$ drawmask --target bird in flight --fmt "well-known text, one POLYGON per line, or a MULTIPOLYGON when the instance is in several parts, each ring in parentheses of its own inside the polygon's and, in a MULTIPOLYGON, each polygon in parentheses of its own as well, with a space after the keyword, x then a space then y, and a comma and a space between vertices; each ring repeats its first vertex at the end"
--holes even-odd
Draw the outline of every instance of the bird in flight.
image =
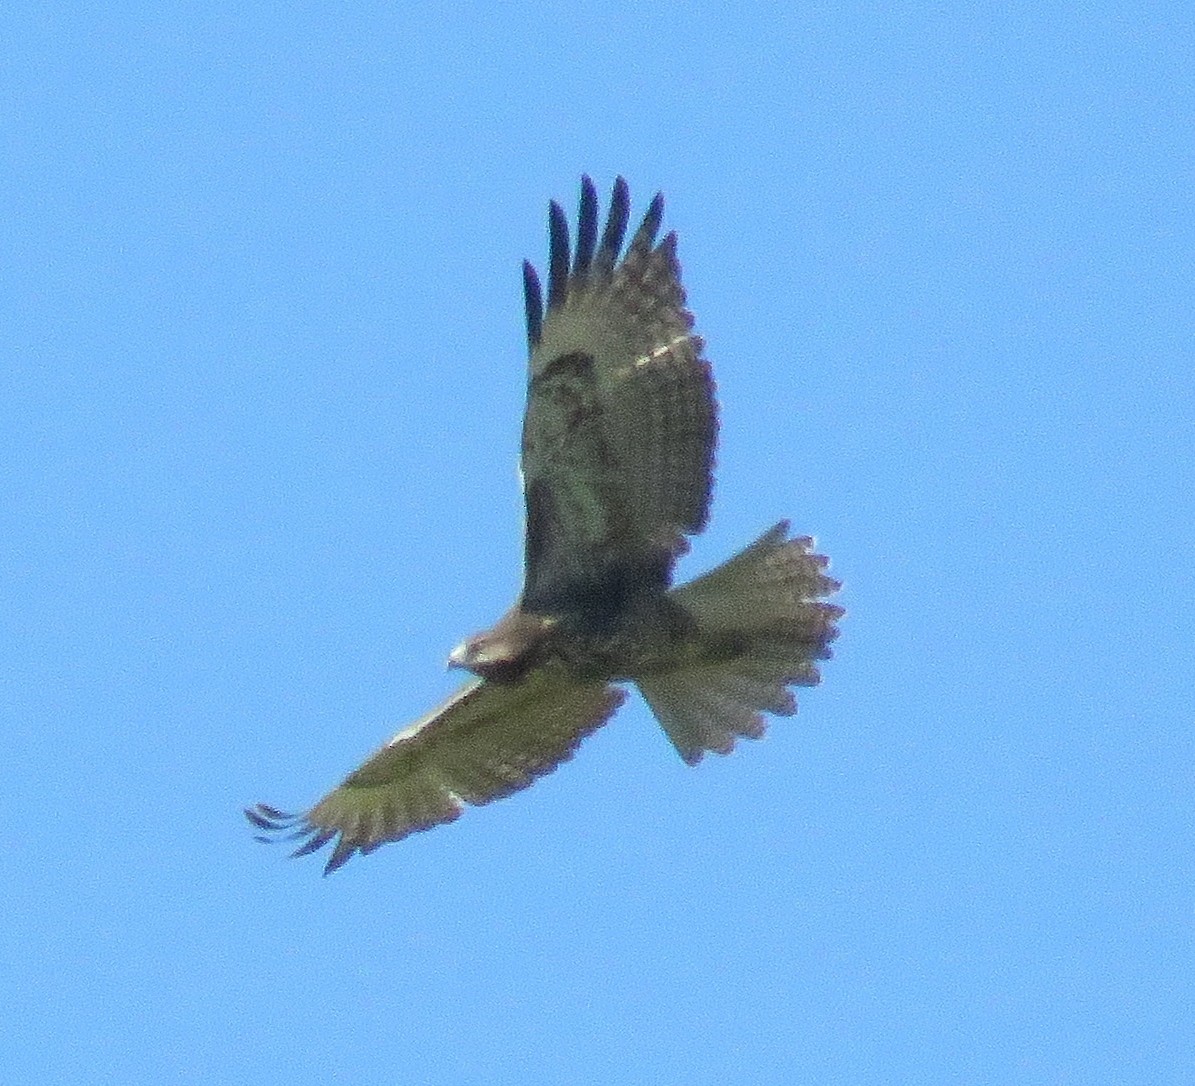
POLYGON ((324 872, 410 834, 455 820, 467 805, 481 805, 519 791, 572 757, 582 740, 606 722, 626 699, 625 683, 637 686, 682 759, 695 765, 707 751, 729 754, 738 736, 761 737, 765 713, 790 716, 797 709, 791 687, 817 685, 843 610, 825 600, 839 589, 809 537, 792 537, 784 520, 723 564, 689 583, 672 587, 673 565, 707 524, 718 423, 712 375, 682 287, 674 232, 657 241, 664 200, 658 193, 624 251, 630 206, 627 184, 618 177, 603 228, 594 184, 583 176, 574 248, 562 207, 551 202, 546 306, 539 275, 528 261, 523 268, 529 367, 521 462, 525 502, 525 580, 515 604, 492 628, 467 639, 450 654, 449 662, 474 676, 443 704, 401 731, 309 810, 295 816, 261 803, 244 812, 265 839, 297 840, 296 857, 334 843, 324 872))

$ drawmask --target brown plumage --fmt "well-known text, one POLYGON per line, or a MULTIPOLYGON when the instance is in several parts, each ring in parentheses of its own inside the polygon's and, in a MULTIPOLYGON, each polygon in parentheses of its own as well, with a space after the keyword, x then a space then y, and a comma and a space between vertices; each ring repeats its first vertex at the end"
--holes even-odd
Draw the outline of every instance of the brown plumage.
POLYGON ((675 562, 708 519, 717 424, 712 377, 681 286, 674 233, 656 242, 664 201, 657 194, 620 260, 629 214, 628 186, 618 178, 600 242, 596 191, 588 177, 582 179, 576 251, 571 257, 567 220, 557 203, 550 204, 547 306, 535 268, 523 264, 530 373, 522 446, 526 518, 525 582, 518 601, 494 627, 461 643, 449 660, 478 676, 445 703, 397 735, 307 813, 294 817, 262 804, 245 812, 260 831, 299 840, 298 856, 335 842, 326 871, 388 842, 457 818, 465 804, 481 805, 526 787, 567 759, 621 704, 626 694, 611 683, 635 683, 685 762, 695 764, 707 750, 728 754, 738 736, 760 737, 766 713, 790 716, 796 708, 790 686, 816 684, 842 609, 823 600, 838 590, 808 537, 789 538, 787 521, 777 525, 740 554, 686 586, 670 587, 675 562))

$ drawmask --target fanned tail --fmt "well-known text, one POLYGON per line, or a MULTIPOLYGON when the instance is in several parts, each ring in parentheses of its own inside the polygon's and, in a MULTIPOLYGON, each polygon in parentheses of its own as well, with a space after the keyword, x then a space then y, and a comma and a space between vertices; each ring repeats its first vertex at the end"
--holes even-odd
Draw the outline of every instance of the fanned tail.
POLYGON ((788 538, 789 524, 784 520, 733 558, 703 576, 672 591, 671 595, 694 619, 701 651, 679 669, 638 678, 638 686, 684 761, 695 765, 707 751, 729 754, 738 736, 759 738, 765 731, 764 712, 791 716, 797 708, 790 686, 814 686, 821 680, 816 661, 829 658, 843 608, 822 601, 841 587, 824 572, 829 560, 812 552, 813 540, 807 537, 788 538))

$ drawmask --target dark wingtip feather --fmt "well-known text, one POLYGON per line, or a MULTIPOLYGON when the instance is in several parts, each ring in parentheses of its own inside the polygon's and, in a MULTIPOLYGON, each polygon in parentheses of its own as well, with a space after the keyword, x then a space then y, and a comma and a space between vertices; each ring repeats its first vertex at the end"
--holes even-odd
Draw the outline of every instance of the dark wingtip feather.
POLYGON ((596 264, 600 270, 607 273, 612 270, 622 246, 629 217, 629 189, 625 180, 620 176, 615 180, 610 209, 599 250, 596 264))
POLYGON ((657 233, 664 214, 664 194, 658 191, 654 196, 644 219, 643 228, 648 231, 653 240, 657 233))
POLYGON ((250 808, 245 808, 243 812, 250 823, 259 829, 275 834, 285 832, 293 828, 296 821, 295 816, 266 804, 259 803, 250 808))
POLYGON ((597 239, 598 221, 598 204, 595 186, 588 175, 583 175, 581 182, 581 192, 578 216, 578 232, 577 249, 574 260, 574 275, 583 276, 588 270, 593 257, 597 239))
POLYGON ((532 264, 525 260, 523 264, 523 280, 528 346, 531 351, 539 344, 542 335, 543 315, 543 306, 542 291, 537 272, 532 264))
POLYGON ((356 846, 347 844, 343 838, 338 842, 324 868, 323 875, 328 876, 344 865, 359 850, 356 846))
MULTIPOLYGON (((259 803, 251 808, 245 808, 243 812, 252 825, 266 832, 254 835, 255 840, 264 844, 273 844, 281 841, 302 843, 289 855, 293 858, 305 856, 317 851, 337 835, 338 831, 317 828, 308 823, 304 817, 288 813, 266 804, 259 803)), ((343 837, 332 857, 337 861, 335 866, 340 866, 352 853, 352 849, 342 856, 343 837)), ((334 869, 330 864, 325 873, 334 869)))
MULTIPOLYGON (((570 237, 567 217, 557 201, 549 202, 549 259, 545 308, 543 292, 537 273, 529 262, 524 262, 524 292, 529 345, 532 350, 539 344, 546 315, 567 302, 571 276, 583 281, 592 271, 603 277, 612 274, 625 240, 630 208, 629 186, 621 175, 615 179, 606 223, 598 244, 599 207, 596 189, 589 175, 582 175, 576 249, 570 268, 570 237)), ((631 242, 628 252, 650 251, 662 220, 664 203, 662 193, 657 192, 631 242)), ((670 235, 662 244, 675 246, 675 239, 670 235)))
POLYGON ((291 853, 292 859, 312 854, 321 848, 336 835, 338 831, 325 829, 318 830, 313 827, 306 826, 301 829, 299 836, 306 836, 307 840, 291 853))
POLYGON ((662 220, 664 209, 664 198, 662 192, 657 192, 631 242, 628 253, 646 252, 651 249, 662 220))
POLYGON ((569 268, 569 238, 567 220, 564 212, 558 203, 551 201, 549 208, 549 240, 550 252, 548 294, 548 310, 550 311, 563 303, 567 295, 569 268))

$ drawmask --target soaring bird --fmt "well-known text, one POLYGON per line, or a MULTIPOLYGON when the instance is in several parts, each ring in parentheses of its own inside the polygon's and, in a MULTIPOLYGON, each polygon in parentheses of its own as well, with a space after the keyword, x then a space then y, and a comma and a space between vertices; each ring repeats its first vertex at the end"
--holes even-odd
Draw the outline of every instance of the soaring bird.
POLYGON ((300 842, 293 855, 309 854, 334 841, 326 873, 360 853, 458 818, 466 804, 481 805, 523 789, 573 756, 581 741, 609 719, 626 698, 625 684, 637 687, 683 760, 695 765, 707 751, 729 754, 738 736, 761 737, 765 714, 790 715, 797 709, 791 688, 819 683, 818 661, 828 658, 843 609, 825 600, 839 589, 809 536, 792 537, 783 520, 738 554, 698 579, 673 588, 673 565, 707 524, 718 423, 711 370, 686 304, 674 232, 657 241, 664 199, 657 193, 624 251, 630 204, 626 181, 618 177, 602 229, 595 185, 583 176, 574 251, 562 207, 551 201, 546 308, 539 275, 528 261, 522 266, 530 366, 521 460, 526 512, 524 585, 512 608, 490 629, 470 637, 452 651, 448 662, 474 676, 443 704, 400 732, 308 811, 294 816, 262 803, 244 812, 266 840, 280 837, 300 842))

